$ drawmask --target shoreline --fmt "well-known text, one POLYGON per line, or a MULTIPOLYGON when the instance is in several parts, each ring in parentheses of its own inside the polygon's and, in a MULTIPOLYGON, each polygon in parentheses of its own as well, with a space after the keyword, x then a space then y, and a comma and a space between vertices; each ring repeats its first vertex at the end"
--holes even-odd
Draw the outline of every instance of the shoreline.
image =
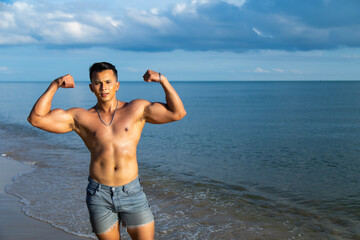
POLYGON ((25 215, 21 210, 23 205, 20 201, 20 199, 15 196, 5 192, 5 187, 12 182, 14 177, 22 173, 31 171, 31 166, 28 166, 14 160, 7 159, 6 157, 0 156, 0 214, 0 239, 5 240, 18 240, 49 239, 49 237, 53 240, 89 240, 90 238, 79 237, 65 232, 50 225, 25 215))

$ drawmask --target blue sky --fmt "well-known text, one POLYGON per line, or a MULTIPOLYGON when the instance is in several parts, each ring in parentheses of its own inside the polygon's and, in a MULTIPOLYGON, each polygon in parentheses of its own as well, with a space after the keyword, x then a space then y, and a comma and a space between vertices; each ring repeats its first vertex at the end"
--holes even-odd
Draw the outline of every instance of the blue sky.
POLYGON ((146 68, 160 71, 171 80, 360 80, 360 0, 354 0, 178 0, 143 0, 139 1, 133 0, 88 0, 84 1, 72 0, 33 0, 29 1, 0 1, 0 81, 49 81, 59 76, 69 73, 73 75, 76 81, 88 81, 88 68, 93 62, 106 61, 113 63, 119 71, 119 80, 140 80, 146 68))

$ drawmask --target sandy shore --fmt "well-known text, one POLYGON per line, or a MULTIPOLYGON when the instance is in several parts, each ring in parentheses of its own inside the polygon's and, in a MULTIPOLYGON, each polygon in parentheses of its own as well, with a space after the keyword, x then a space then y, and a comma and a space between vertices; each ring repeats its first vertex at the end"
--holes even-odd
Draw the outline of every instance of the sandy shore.
POLYGON ((12 181, 13 177, 22 172, 31 171, 31 167, 22 164, 13 160, 6 159, 5 157, 0 157, 0 240, 40 240, 44 239, 61 240, 90 240, 87 238, 83 238, 72 235, 53 227, 49 224, 38 221, 25 215, 21 210, 22 204, 17 197, 7 194, 4 190, 5 186, 12 181))

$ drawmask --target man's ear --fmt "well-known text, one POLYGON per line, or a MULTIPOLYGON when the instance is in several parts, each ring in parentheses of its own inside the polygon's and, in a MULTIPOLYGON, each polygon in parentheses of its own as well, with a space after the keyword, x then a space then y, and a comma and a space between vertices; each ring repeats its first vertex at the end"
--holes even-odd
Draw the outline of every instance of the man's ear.
POLYGON ((92 92, 94 92, 92 84, 89 84, 89 87, 92 92))
POLYGON ((116 90, 117 92, 120 86, 120 82, 117 81, 116 84, 116 90))

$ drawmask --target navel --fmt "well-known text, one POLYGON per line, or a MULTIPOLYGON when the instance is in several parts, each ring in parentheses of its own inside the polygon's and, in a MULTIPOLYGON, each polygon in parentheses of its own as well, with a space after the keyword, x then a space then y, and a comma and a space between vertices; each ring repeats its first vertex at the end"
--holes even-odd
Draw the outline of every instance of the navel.
POLYGON ((127 126, 125 129, 126 133, 128 130, 127 126))

